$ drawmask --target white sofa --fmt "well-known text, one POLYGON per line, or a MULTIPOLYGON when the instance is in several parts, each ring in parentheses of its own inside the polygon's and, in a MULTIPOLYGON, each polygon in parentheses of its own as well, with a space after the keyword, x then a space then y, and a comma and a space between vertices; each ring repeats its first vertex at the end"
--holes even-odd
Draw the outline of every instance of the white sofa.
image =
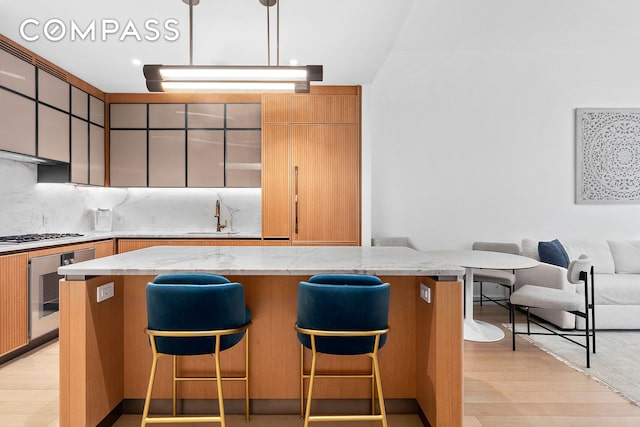
MULTIPOLYGON (((570 259, 576 259, 582 254, 588 255, 593 262, 595 278, 595 316, 597 329, 640 329, 640 241, 568 240, 560 240, 570 259)), ((552 264, 542 263, 534 268, 516 271, 516 288, 528 284, 569 290, 583 294, 585 286, 570 284, 566 277, 567 269, 552 264)), ((532 309, 532 313, 562 328, 570 329, 584 327, 584 320, 566 312, 554 310, 532 309)), ((538 252, 538 240, 522 239, 522 255, 540 260, 538 252)))

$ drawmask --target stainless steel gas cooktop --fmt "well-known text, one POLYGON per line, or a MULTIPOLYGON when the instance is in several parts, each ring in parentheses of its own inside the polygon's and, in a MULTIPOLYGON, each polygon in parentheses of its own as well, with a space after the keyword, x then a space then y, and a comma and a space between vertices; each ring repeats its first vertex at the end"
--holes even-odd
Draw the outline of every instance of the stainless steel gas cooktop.
POLYGON ((27 234, 7 236, 0 236, 0 244, 13 244, 34 242, 38 241, 72 237, 82 236, 82 234, 76 233, 38 233, 34 234, 27 234))

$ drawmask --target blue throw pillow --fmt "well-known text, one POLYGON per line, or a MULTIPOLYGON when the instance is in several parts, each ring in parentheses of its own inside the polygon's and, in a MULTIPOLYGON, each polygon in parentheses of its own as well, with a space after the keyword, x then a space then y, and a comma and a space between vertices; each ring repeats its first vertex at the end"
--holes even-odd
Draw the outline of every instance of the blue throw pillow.
POLYGON ((548 242, 539 242, 538 249, 540 261, 546 263, 556 265, 561 267, 568 268, 570 262, 568 254, 559 240, 555 239, 555 240, 548 242))

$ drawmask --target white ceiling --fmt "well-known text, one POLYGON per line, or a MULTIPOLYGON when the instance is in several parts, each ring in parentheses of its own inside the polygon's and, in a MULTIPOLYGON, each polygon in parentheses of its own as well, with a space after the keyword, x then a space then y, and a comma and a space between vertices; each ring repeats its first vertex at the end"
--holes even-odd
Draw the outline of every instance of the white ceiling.
MULTIPOLYGON (((109 93, 147 91, 141 65, 133 65, 135 58, 142 63, 169 64, 189 64, 189 7, 180 0, 27 0, 0 0, 0 33, 102 90, 109 93), (53 19, 59 19, 68 32, 61 41, 52 41, 44 28, 53 19), (95 21, 96 25, 95 40, 70 40, 71 27, 74 22, 83 32, 95 21), (172 19, 179 21, 174 27, 179 33, 179 38, 172 42, 162 39, 175 34, 162 29, 162 23, 172 19), (159 21, 160 40, 146 40, 144 36, 153 37, 153 33, 144 28, 150 18, 159 21), (116 21, 120 30, 102 39, 101 24, 116 21), (29 23, 25 28, 26 37, 40 36, 37 41, 27 41, 20 33, 21 24, 28 19, 36 19, 40 24, 29 23), (135 28, 120 41, 130 20, 135 28), (142 41, 135 40, 135 30, 141 35, 142 41)), ((395 40, 398 33, 414 0, 282 0, 280 8, 280 65, 288 65, 292 58, 302 65, 324 65, 324 84, 365 84, 371 82, 395 40)), ((266 8, 256 0, 201 0, 200 5, 194 7, 194 64, 267 65, 266 8)), ((271 8, 272 46, 272 65, 275 65, 275 36, 276 12, 271 8)), ((55 29, 55 20, 49 28, 55 29)))

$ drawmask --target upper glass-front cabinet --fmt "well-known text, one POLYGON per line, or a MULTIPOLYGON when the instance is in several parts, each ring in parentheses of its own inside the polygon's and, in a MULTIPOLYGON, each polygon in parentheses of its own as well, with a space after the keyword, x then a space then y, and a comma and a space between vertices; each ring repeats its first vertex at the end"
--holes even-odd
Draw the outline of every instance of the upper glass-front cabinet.
POLYGON ((185 104, 149 104, 148 108, 149 124, 149 128, 154 129, 185 129, 185 104))
POLYGON ((261 132, 258 130, 226 130, 226 150, 225 173, 227 187, 260 187, 261 183, 261 132))
POLYGON ((226 127, 230 129, 260 129, 261 125, 261 104, 226 104, 226 127))
POLYGON ((77 88, 72 86, 71 89, 71 114, 85 120, 88 120, 89 112, 89 94, 77 88))
POLYGON ((35 99, 36 95, 36 70, 33 65, 5 51, 0 48, 0 149, 16 153, 32 156, 36 156, 36 112, 37 104, 35 99))
POLYGON ((36 157, 49 161, 47 165, 38 165, 38 182, 72 182, 77 184, 104 185, 104 102, 80 88, 73 86, 67 81, 69 76, 62 70, 51 67, 34 67, 32 55, 2 48, 0 50, 0 150, 36 157))
MULTIPOLYGON (((174 103, 134 104, 110 104, 110 128, 112 137, 111 160, 111 182, 113 186, 141 186, 140 176, 127 172, 128 167, 134 167, 126 156, 127 138, 134 134, 125 132, 140 129, 143 133, 135 133, 136 138, 146 137, 145 144, 148 148, 145 165, 136 164, 135 168, 147 170, 146 187, 261 187, 261 103, 196 103, 190 104, 174 103), (136 175, 135 182, 125 177, 136 175)), ((137 146, 142 143, 137 139, 135 144, 131 140, 131 146, 137 146)))
POLYGON ((189 104, 187 114, 187 126, 191 129, 223 129, 225 125, 225 104, 220 103, 216 104, 189 104))
POLYGON ((0 150, 4 150, 8 151, 32 156, 36 156, 36 101, 12 92, 6 89, 0 88, 0 150))
POLYGON ((1 49, 0 50, 0 85, 27 96, 34 99, 36 95, 36 89, 35 78, 36 74, 34 66, 1 49))
POLYGON ((42 102, 66 112, 70 111, 69 87, 70 85, 66 82, 42 70, 39 70, 38 75, 38 98, 39 102, 42 102))

